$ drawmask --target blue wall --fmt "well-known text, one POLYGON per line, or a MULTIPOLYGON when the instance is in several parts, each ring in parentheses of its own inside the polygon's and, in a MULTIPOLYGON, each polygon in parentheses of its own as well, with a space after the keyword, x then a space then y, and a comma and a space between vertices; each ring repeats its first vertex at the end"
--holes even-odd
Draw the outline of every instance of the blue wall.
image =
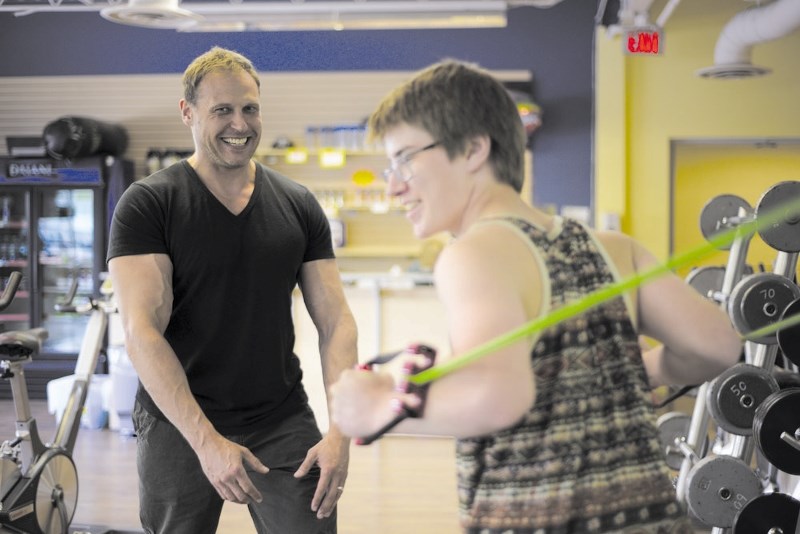
POLYGON ((132 27, 106 21, 97 13, 39 13, 22 17, 0 12, 0 76, 29 76, 180 73, 193 58, 215 44, 234 49, 249 57, 260 71, 415 70, 448 56, 476 62, 489 69, 531 70, 534 77, 534 97, 544 110, 544 124, 534 137, 534 200, 540 204, 591 205, 592 68, 595 3, 585 0, 566 0, 548 9, 524 7, 510 9, 508 27, 499 29, 401 31, 190 33, 132 27))

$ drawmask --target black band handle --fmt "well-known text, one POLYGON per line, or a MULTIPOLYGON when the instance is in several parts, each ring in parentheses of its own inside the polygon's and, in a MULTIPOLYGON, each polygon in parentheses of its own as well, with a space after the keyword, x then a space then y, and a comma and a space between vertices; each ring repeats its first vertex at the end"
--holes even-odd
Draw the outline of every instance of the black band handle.
MULTIPOLYGON (((377 440, 406 418, 410 417, 415 418, 421 417, 424 409, 428 388, 430 384, 417 385, 407 381, 404 385, 403 393, 417 393, 421 399, 422 402, 419 408, 413 409, 403 406, 402 412, 400 413, 388 423, 371 435, 355 439, 356 445, 367 445, 377 440)), ((404 352, 408 352, 418 354, 425 356, 429 363, 428 367, 434 363, 436 355, 436 350, 429 346, 420 344, 416 344, 411 346, 404 351, 398 351, 377 356, 364 364, 358 365, 361 370, 370 370, 373 365, 383 364, 393 359, 404 352)), ((415 365, 409 370, 411 375, 418 373, 424 369, 415 365)))

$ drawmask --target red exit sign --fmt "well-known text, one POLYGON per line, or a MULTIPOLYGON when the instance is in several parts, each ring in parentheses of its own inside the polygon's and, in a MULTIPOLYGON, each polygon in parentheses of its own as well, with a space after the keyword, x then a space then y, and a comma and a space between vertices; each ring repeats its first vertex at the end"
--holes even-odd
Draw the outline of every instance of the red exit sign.
POLYGON ((659 28, 640 28, 627 31, 623 37, 623 42, 625 53, 635 55, 661 55, 663 46, 663 36, 659 28))

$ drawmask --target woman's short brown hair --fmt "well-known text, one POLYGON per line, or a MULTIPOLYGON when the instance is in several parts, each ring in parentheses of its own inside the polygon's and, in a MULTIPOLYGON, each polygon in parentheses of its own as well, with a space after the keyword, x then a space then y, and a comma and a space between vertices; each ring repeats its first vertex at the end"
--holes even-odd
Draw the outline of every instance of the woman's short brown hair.
POLYGON ((451 158, 466 151, 468 140, 480 135, 487 135, 491 140, 491 150, 490 161, 500 182, 510 184, 517 192, 521 191, 524 179, 524 153, 527 140, 517 106, 504 86, 492 75, 476 65, 454 60, 445 60, 420 71, 410 80, 397 88, 384 98, 369 119, 370 137, 381 140, 391 128, 403 123, 421 127, 432 135, 444 147, 451 158))

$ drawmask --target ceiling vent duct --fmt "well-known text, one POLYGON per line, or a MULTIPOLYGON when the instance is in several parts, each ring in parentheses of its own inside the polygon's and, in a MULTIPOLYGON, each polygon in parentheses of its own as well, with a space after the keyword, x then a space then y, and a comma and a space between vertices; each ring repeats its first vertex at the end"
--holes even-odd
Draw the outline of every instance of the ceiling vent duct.
POLYGON ((783 37, 800 28, 800 0, 778 0, 763 6, 750 8, 738 14, 725 25, 717 41, 714 54, 714 65, 697 71, 698 75, 706 78, 729 79, 738 79, 763 75, 772 71, 767 68, 753 65, 751 61, 752 49, 754 45, 783 37))

